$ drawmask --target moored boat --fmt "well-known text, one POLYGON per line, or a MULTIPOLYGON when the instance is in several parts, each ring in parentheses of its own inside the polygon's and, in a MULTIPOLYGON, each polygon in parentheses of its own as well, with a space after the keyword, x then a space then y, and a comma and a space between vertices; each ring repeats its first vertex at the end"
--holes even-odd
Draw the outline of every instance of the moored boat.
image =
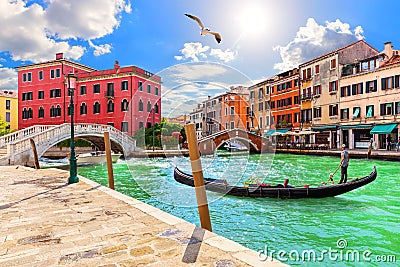
MULTIPOLYGON (((77 157, 77 163, 80 164, 97 164, 104 163, 107 161, 105 152, 97 152, 99 151, 95 152, 79 154, 77 157)), ((123 155, 121 154, 111 153, 112 163, 116 163, 118 159, 123 155)))
MULTIPOLYGON (((229 185, 225 179, 218 179, 204 178, 204 182, 206 190, 228 195, 248 197, 261 197, 289 199, 308 198, 318 198, 331 197, 343 194, 363 186, 375 180, 377 176, 376 166, 369 175, 364 177, 355 179, 341 184, 329 184, 316 187, 311 187, 307 186, 303 187, 284 187, 281 185, 272 186, 255 184, 250 184, 247 186, 241 186, 229 185)), ((174 172, 174 178, 177 182, 194 187, 194 183, 193 176, 185 173, 175 167, 174 172)))

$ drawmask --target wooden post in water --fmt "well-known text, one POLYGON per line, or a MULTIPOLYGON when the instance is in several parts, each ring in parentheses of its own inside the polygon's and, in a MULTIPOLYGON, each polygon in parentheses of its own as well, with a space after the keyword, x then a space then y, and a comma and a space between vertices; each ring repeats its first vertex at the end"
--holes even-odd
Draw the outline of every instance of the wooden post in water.
POLYGON ((108 178, 109 188, 110 188, 114 190, 115 189, 114 184, 114 179, 112 162, 111 149, 111 144, 110 140, 109 133, 107 130, 105 133, 104 131, 104 137, 106 156, 107 166, 108 174, 108 178))
POLYGON ((34 161, 35 167, 36 169, 40 169, 40 165, 39 163, 37 151, 35 143, 33 139, 31 137, 30 141, 30 145, 31 145, 34 157, 34 161))
POLYGON ((195 127, 193 123, 185 124, 185 128, 188 144, 189 153, 194 181, 197 202, 201 225, 202 228, 212 231, 207 199, 206 192, 204 184, 204 180, 199 150, 196 136, 195 127))

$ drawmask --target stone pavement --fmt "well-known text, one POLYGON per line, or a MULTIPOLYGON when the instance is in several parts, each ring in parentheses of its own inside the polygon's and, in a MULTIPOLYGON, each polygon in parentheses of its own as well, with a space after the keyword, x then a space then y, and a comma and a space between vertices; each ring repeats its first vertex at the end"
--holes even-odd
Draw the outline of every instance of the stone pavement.
POLYGON ((69 173, 58 169, 46 169, 36 170, 20 166, 0 166, 0 267, 15 266, 164 266, 218 266, 222 267, 241 266, 283 266, 277 261, 259 261, 257 253, 227 239, 205 230, 153 207, 81 177, 79 183, 70 185, 66 184, 69 173))

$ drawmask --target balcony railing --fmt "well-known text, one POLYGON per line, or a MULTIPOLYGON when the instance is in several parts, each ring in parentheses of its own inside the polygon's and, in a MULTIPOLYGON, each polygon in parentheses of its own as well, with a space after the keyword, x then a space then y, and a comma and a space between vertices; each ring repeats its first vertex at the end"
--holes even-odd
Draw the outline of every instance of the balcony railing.
POLYGON ((107 90, 105 93, 105 98, 114 98, 114 90, 107 90))
POLYGON ((306 94, 301 94, 301 100, 304 100, 311 99, 313 95, 312 93, 304 93, 306 94))

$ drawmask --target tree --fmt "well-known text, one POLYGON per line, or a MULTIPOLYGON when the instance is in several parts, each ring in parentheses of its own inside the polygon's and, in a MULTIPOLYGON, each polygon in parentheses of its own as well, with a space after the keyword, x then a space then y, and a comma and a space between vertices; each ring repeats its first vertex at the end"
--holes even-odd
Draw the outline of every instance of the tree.
POLYGON ((0 117, 0 136, 6 135, 10 133, 11 133, 10 127, 9 123, 8 123, 5 121, 0 117))

